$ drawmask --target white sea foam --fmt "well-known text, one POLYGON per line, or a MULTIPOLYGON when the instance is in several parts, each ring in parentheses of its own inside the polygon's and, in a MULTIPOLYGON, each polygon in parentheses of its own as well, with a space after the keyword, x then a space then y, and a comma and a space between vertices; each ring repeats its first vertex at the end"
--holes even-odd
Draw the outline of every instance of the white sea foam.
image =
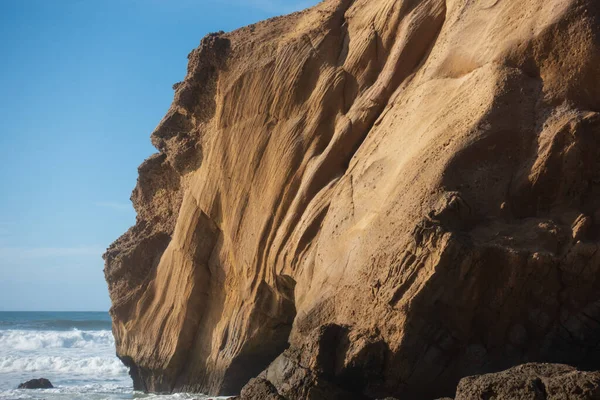
POLYGON ((49 356, 20 357, 18 356, 0 356, 0 374, 16 372, 29 372, 52 373, 66 373, 74 375, 113 376, 121 376, 127 373, 127 369, 117 358, 99 357, 75 358, 71 357, 49 356))
POLYGON ((56 385, 72 385, 79 386, 83 384, 114 382, 124 387, 131 387, 127 369, 115 355, 114 339, 110 330, 93 331, 82 331, 78 330, 62 331, 43 330, 39 331, 29 330, 0 330, 0 392, 14 388, 20 383, 33 378, 42 377, 48 378, 56 385))
POLYGON ((81 331, 77 330, 67 331, 37 331, 15 330, 7 330, 5 331, 0 331, 0 349, 23 351, 30 351, 43 349, 70 348, 87 348, 85 349, 114 347, 114 339, 110 331, 81 331))
POLYGON ((127 369, 115 355, 114 339, 110 330, 72 330, 68 331, 56 330, 0 330, 0 400, 30 399, 63 400, 122 400, 136 398, 145 398, 149 400, 184 400, 213 398, 208 396, 185 394, 163 395, 146 395, 134 393, 127 369), (43 390, 24 390, 16 389, 19 383, 38 377, 46 377, 55 385, 55 389, 43 390))
POLYGON ((9 390, 0 392, 0 400, 39 400, 42 398, 46 400, 112 400, 135 399, 162 400, 199 400, 218 399, 223 400, 230 399, 230 397, 218 397, 206 396, 199 394, 183 394, 181 393, 168 395, 148 394, 134 393, 131 388, 115 385, 97 384, 91 385, 84 385, 73 387, 58 387, 54 389, 44 390, 40 391, 36 390, 9 390))

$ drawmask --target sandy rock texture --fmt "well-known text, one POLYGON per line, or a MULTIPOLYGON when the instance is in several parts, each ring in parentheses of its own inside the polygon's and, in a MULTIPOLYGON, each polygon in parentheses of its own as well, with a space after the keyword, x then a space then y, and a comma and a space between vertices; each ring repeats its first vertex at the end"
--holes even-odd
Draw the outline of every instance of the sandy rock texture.
POLYGON ((591 0, 327 0, 309 10, 255 24, 230 33, 210 34, 190 54, 186 78, 176 85, 173 104, 151 137, 159 152, 140 166, 138 183, 132 196, 138 222, 105 252, 105 273, 113 305, 111 311, 118 355, 130 367, 136 389, 155 392, 194 391, 254 398, 262 391, 277 399, 433 398, 453 395, 461 377, 498 371, 529 361, 566 363, 581 368, 600 368, 600 2, 591 0))

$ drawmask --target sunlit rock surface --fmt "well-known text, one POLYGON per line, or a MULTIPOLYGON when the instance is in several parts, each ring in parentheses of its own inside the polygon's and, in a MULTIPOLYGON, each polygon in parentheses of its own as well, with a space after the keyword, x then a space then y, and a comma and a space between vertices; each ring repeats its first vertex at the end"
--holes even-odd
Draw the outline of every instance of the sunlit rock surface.
POLYGON ((459 380, 468 375, 501 370, 528 361, 561 362, 584 368, 600 368, 600 137, 600 3, 592 0, 327 0, 311 9, 223 34, 208 35, 190 55, 186 80, 175 85, 175 101, 151 137, 159 152, 142 164, 132 197, 138 222, 107 250, 105 271, 113 305, 111 312, 118 354, 130 368, 136 388, 154 392, 195 391, 229 395, 265 389, 275 396, 292 399, 401 397, 430 398, 453 395, 459 380))

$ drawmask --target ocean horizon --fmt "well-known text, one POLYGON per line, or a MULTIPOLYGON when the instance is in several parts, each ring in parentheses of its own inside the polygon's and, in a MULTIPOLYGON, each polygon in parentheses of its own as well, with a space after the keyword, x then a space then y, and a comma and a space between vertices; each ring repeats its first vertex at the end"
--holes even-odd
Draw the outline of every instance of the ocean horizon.
POLYGON ((116 356, 114 340, 111 327, 111 319, 108 312, 94 311, 90 312, 76 311, 68 312, 46 311, 0 311, 0 400, 27 400, 32 399, 69 400, 162 399, 207 399, 212 397, 195 394, 154 395, 135 392, 127 369, 116 356), (45 378, 50 380, 55 388, 43 390, 17 389, 20 383, 36 378, 45 378))

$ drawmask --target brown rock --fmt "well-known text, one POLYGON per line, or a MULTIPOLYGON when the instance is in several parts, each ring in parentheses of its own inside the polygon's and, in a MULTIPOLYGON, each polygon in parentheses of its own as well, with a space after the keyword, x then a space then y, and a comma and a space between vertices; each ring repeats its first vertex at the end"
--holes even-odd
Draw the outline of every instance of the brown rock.
POLYGON ((531 400, 587 400, 600 399, 600 372, 582 372, 566 365, 550 364, 524 364, 502 372, 464 378, 459 382, 455 400, 496 399, 531 400))
POLYGON ((589 234, 590 230, 593 226, 593 223, 591 218, 582 214, 577 217, 572 226, 572 236, 575 241, 585 240, 589 234))
POLYGON ((265 379, 260 377, 258 378, 254 378, 249 381, 247 385, 245 385, 240 396, 235 398, 239 400, 244 399, 253 399, 276 400, 285 400, 285 398, 280 395, 277 390, 272 383, 265 379))
POLYGON ((213 394, 266 393, 297 399, 352 395, 358 398, 433 398, 452 394, 461 377, 501 369, 528 361, 549 361, 600 369, 600 263, 598 219, 600 204, 600 6, 596 0, 326 0, 314 8, 231 32, 208 35, 190 55, 186 78, 176 86, 174 103, 151 137, 159 153, 142 164, 132 200, 138 215, 137 224, 107 250, 105 273, 112 301, 113 329, 119 356, 130 366, 135 388, 153 392, 195 391, 213 394), (578 215, 594 216, 575 224, 578 215))

